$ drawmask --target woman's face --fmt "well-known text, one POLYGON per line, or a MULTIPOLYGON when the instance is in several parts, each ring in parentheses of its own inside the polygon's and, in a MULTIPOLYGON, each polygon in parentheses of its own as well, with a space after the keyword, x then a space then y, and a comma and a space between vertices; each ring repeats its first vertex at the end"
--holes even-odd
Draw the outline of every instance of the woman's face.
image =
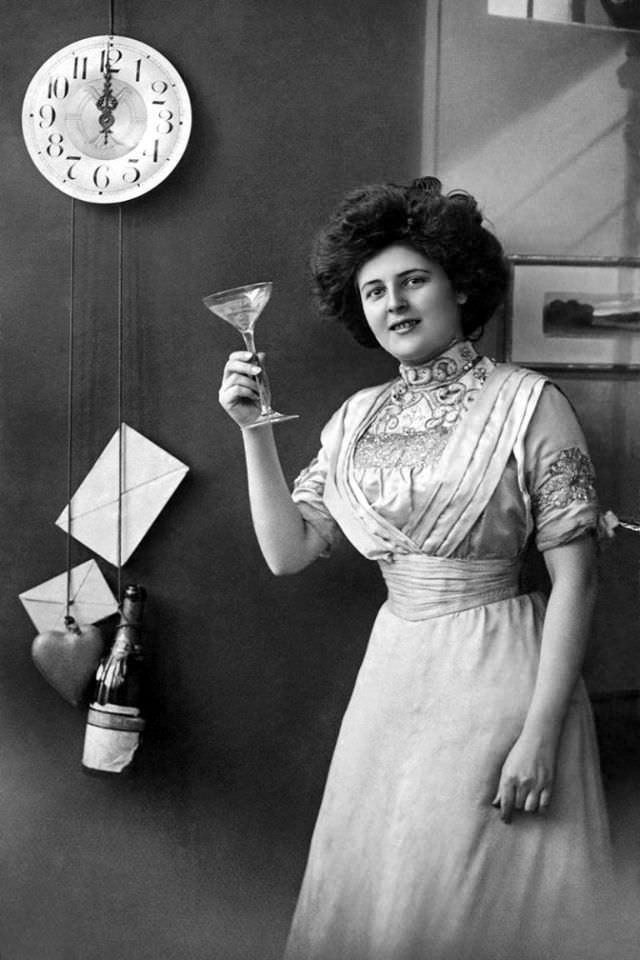
POLYGON ((466 297, 454 291, 442 267, 408 245, 396 244, 388 247, 366 262, 357 275, 357 283, 366 320, 381 347, 405 365, 411 366, 423 363, 442 352, 453 339, 462 336, 460 305, 466 297))

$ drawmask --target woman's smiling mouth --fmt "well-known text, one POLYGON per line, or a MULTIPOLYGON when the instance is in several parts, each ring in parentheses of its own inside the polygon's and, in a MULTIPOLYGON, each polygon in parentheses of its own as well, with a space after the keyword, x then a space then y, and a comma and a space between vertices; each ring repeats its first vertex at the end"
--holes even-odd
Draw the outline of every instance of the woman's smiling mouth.
POLYGON ((389 327, 389 332, 399 333, 403 333, 413 329, 420 323, 420 319, 414 319, 410 318, 408 319, 404 319, 396 322, 389 327))

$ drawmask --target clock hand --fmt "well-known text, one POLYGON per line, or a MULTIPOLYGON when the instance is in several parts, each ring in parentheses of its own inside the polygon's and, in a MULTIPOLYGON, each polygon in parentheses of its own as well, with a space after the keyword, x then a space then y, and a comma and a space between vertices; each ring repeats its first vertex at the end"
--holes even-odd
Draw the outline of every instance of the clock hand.
MULTIPOLYGON (((111 136, 111 146, 120 147, 125 145, 125 142, 117 139, 112 132, 108 135, 111 136)), ((102 131, 95 136, 95 137, 87 139, 87 143, 93 146, 98 143, 100 137, 104 136, 102 131)))
POLYGON ((101 129, 101 133, 104 137, 104 145, 108 146, 108 139, 111 132, 111 128, 115 122, 115 118, 113 112, 118 105, 118 101, 113 93, 111 80, 112 75, 109 58, 107 53, 106 60, 106 65, 104 75, 104 84, 102 93, 96 102, 96 108, 100 111, 99 122, 101 129))

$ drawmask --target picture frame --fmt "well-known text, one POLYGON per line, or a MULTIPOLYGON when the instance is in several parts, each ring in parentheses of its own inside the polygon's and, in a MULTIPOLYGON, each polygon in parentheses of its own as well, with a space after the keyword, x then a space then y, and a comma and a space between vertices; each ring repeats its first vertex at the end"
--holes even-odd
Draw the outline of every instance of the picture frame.
POLYGON ((640 258, 622 257, 603 257, 599 258, 526 255, 510 255, 508 259, 512 270, 505 329, 507 359, 523 366, 538 368, 640 369, 640 258))

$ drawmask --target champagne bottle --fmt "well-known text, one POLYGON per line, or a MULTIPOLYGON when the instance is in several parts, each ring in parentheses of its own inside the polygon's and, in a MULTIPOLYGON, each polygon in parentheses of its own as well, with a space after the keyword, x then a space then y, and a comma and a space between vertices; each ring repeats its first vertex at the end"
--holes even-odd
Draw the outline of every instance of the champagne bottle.
POLYGON ((120 619, 110 653, 100 664, 96 674, 93 697, 88 711, 82 765, 87 772, 120 774, 132 765, 146 721, 142 715, 143 658, 142 633, 142 615, 146 592, 140 585, 128 585, 124 592, 120 619))

